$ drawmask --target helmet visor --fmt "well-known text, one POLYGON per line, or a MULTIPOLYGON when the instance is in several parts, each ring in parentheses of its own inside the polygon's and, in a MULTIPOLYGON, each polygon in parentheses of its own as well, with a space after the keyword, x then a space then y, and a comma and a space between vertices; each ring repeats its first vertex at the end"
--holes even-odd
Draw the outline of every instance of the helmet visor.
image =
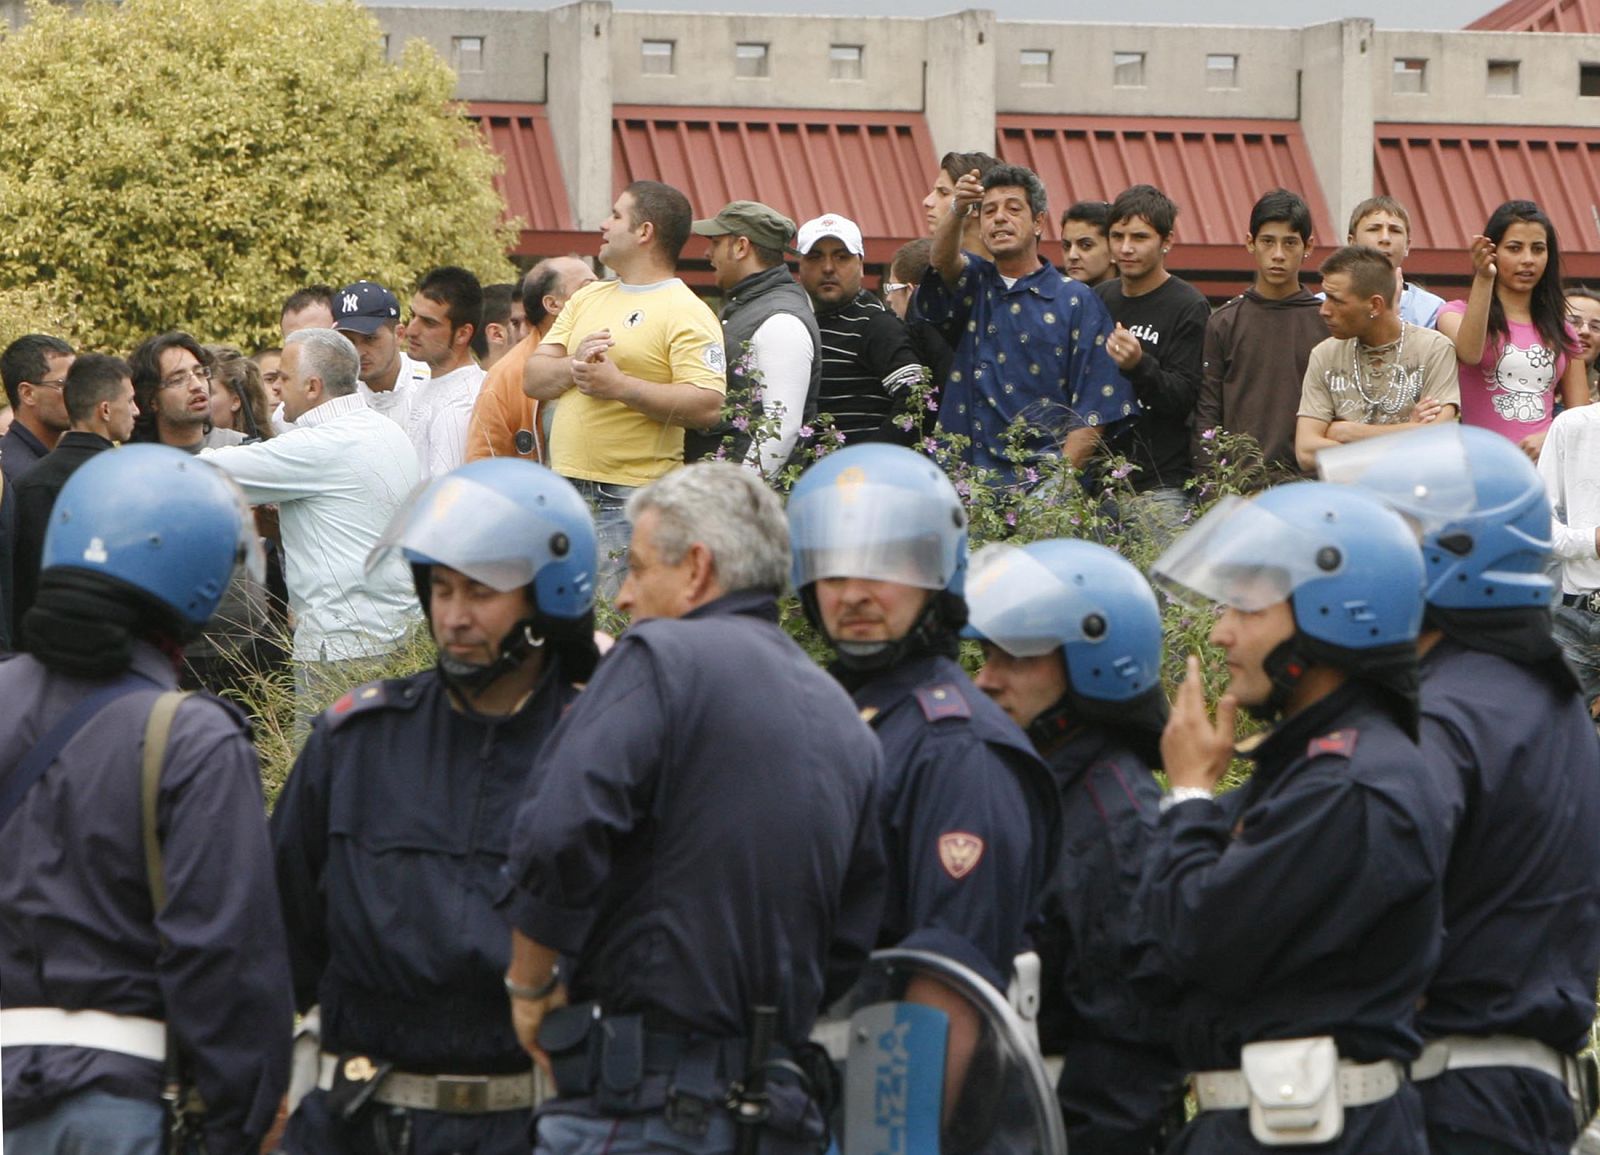
POLYGON ((1026 551, 1006 543, 992 543, 975 552, 970 561, 966 594, 969 610, 968 631, 1015 657, 1032 657, 1048 654, 1065 643, 1086 639, 1080 623, 1092 610, 1082 590, 1074 589, 1026 551))
POLYGON ((944 589, 954 577, 957 560, 951 547, 955 533, 939 533, 939 527, 929 525, 929 497, 903 488, 865 482, 807 501, 792 504, 789 513, 797 588, 825 578, 848 577, 887 581, 933 590, 944 589))
POLYGON ((1154 580, 1179 599, 1203 606, 1222 604, 1247 612, 1260 611, 1285 600, 1305 581, 1337 573, 1345 564, 1339 551, 1309 531, 1298 528, 1249 500, 1230 495, 1222 500, 1158 559, 1151 570, 1154 580))
POLYGON ((474 480, 446 474, 414 492, 392 519, 385 533, 366 558, 366 572, 370 575, 397 549, 413 564, 440 564, 503 593, 526 586, 553 555, 550 527, 534 512, 474 480))
POLYGON ((1323 481, 1359 487, 1414 521, 1425 534, 1435 532, 1477 510, 1477 494, 1460 425, 1451 424, 1375 438, 1323 450, 1317 454, 1318 469, 1323 481))

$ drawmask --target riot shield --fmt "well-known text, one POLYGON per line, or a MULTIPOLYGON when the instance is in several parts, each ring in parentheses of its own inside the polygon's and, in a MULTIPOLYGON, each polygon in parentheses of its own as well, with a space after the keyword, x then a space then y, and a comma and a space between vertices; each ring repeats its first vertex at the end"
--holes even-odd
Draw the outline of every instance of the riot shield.
POLYGON ((842 1112, 833 1119, 836 1152, 847 1155, 1066 1155, 1066 1141, 1057 1101, 1033 1036, 1005 998, 969 968, 942 956, 918 950, 892 949, 875 952, 861 980, 828 1014, 813 1036, 843 1068, 842 1112))

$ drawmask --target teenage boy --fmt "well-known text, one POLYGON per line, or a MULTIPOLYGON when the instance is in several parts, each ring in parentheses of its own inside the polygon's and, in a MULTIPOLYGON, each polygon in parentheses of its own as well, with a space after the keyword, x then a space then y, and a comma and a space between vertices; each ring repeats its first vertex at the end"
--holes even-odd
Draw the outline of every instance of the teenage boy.
POLYGON ((1092 287, 1117 277, 1117 269, 1112 257, 1108 237, 1108 221, 1111 205, 1103 201, 1079 201, 1066 209, 1061 220, 1061 232, 1065 273, 1069 277, 1092 287))
POLYGON ((1376 196, 1360 203, 1352 213, 1347 240, 1348 244, 1368 245, 1384 253, 1395 267, 1396 283, 1399 295, 1397 310, 1402 322, 1434 329, 1439 309, 1444 303, 1444 299, 1404 280, 1402 267, 1410 246, 1411 234, 1408 211, 1400 202, 1389 196, 1376 196))
POLYGON ((1191 474, 1190 429, 1200 385, 1203 340, 1210 309, 1204 295, 1167 271, 1164 264, 1179 208, 1157 188, 1138 184, 1120 193, 1110 208, 1108 238, 1119 276, 1094 288, 1116 324, 1106 348, 1117 367, 1132 386, 1144 413, 1113 447, 1137 467, 1130 481, 1137 492, 1150 494, 1169 513, 1174 524, 1182 517, 1185 482, 1191 474))
POLYGON ((1222 306, 1208 320, 1205 332, 1202 378, 1196 412, 1193 463, 1197 472, 1209 462, 1212 430, 1251 435, 1260 447, 1262 461, 1272 477, 1301 473, 1293 449, 1300 393, 1311 351, 1329 335, 1319 311, 1321 301, 1301 286, 1300 272, 1313 247, 1312 215, 1303 197, 1281 188, 1263 194, 1252 209, 1245 244, 1257 267, 1251 287, 1222 306))

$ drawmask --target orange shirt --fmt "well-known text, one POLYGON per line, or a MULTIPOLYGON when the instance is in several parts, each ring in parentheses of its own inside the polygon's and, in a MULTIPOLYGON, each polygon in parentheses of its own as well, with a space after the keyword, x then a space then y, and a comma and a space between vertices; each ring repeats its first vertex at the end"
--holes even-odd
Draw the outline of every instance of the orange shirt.
POLYGON ((467 434, 465 460, 469 462, 492 456, 517 456, 541 463, 545 463, 545 447, 540 432, 538 402, 524 394, 522 386, 525 365, 541 340, 535 331, 512 346, 487 374, 472 412, 467 434), (518 448, 519 437, 526 450, 518 448))

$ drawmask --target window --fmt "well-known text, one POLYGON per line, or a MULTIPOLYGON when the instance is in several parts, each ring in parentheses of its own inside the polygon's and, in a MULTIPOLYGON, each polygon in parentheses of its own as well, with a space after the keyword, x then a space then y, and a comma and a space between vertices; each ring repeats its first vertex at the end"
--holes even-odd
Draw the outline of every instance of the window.
POLYGON ((736 76, 750 78, 763 78, 768 76, 768 45, 763 43, 738 43, 735 52, 736 76))
POLYGON ((1236 89, 1238 85, 1238 56, 1234 54, 1208 54, 1206 58, 1206 76, 1207 88, 1211 90, 1223 90, 1236 89))
POLYGON ((481 73, 483 69, 483 53, 484 41, 482 37, 474 36, 460 36, 452 38, 452 45, 454 65, 457 73, 481 73))
POLYGON ((390 34, 384 32, 380 37, 380 50, 385 60, 389 59, 390 49, 390 34))
POLYGON ((1026 85, 1048 85, 1052 83, 1052 52, 1047 50, 1025 50, 1020 51, 1019 64, 1019 82, 1026 85))
POLYGON ((1145 87, 1145 54, 1141 52, 1115 52, 1113 58, 1114 71, 1113 84, 1117 87, 1145 87))
POLYGON ((844 45, 836 44, 829 47, 830 80, 860 80, 863 75, 863 48, 859 45, 844 45))
POLYGON ((1585 63, 1580 65, 1579 95, 1585 97, 1600 97, 1600 64, 1585 63))
POLYGON ((1487 63, 1486 93, 1492 96, 1517 96, 1520 91, 1520 63, 1516 61, 1492 60, 1487 63))
POLYGON ((641 48, 641 72, 646 75, 674 75, 674 66, 675 41, 667 40, 643 40, 641 48))
POLYGON ((1427 89, 1427 60, 1423 58, 1395 58, 1391 91, 1396 94, 1426 93, 1427 89))

